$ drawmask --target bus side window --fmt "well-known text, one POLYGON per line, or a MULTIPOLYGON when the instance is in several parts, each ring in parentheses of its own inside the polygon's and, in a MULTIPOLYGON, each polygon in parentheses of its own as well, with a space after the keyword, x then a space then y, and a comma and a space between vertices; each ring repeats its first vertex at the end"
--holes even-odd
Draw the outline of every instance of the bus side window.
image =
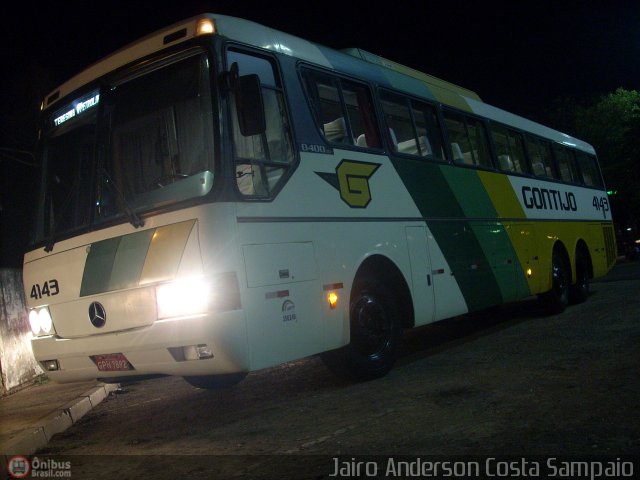
POLYGON ((391 138, 391 147, 393 151, 403 153, 411 153, 416 154, 417 150, 416 138, 416 134, 406 98, 386 92, 381 92, 381 103, 385 119, 391 138), (411 152, 406 150, 411 148, 411 152))
POLYGON ((444 112, 445 124, 448 131, 454 162, 466 165, 479 166, 484 167, 493 168, 491 157, 489 152, 488 141, 484 124, 478 119, 460 114, 456 112, 445 110, 444 112))
POLYGON ((566 182, 576 183, 580 183, 581 181, 578 175, 574 153, 567 148, 559 145, 554 145, 554 149, 555 157, 561 179, 566 182))
POLYGON ((522 134, 511 130, 501 124, 491 123, 491 133, 496 153, 499 168, 505 172, 526 173, 524 158, 524 152, 522 134))
POLYGON ((294 159, 294 153, 290 127, 282 87, 275 64, 270 58, 229 49, 227 53, 227 63, 229 67, 236 62, 240 76, 252 74, 258 75, 261 84, 266 128, 264 133, 245 137, 240 131, 235 104, 235 98, 231 96, 231 122, 233 126, 233 135, 236 167, 235 172, 237 187, 242 195, 263 197, 270 195, 294 159))
POLYGON ((441 160, 445 160, 444 150, 442 140, 442 133, 435 108, 433 106, 412 100, 411 102, 413 109, 412 111, 418 137, 418 144, 421 156, 441 160))
POLYGON ((454 112, 444 111, 445 125, 447 129, 453 155, 454 162, 459 164, 474 165, 471 145, 469 141, 463 116, 454 112))
POLYGON ((370 93, 368 88, 363 85, 348 81, 342 80, 341 82, 346 110, 352 135, 356 145, 369 148, 381 148, 381 143, 379 135, 370 93))
POLYGON ((527 146, 527 150, 531 164, 533 174, 540 177, 553 178, 558 178, 555 172, 552 156, 550 142, 529 136, 527 136, 526 144, 527 146))
POLYGON ((603 187, 603 183, 595 157, 582 152, 576 152, 576 155, 583 183, 588 186, 599 187, 603 187))
POLYGON ((365 148, 382 148, 369 88, 364 85, 319 72, 303 70, 302 74, 313 112, 321 134, 331 144, 343 144, 365 148))
POLYGON ((527 136, 527 151, 528 155, 531 165, 532 173, 536 176, 545 176, 545 169, 540 152, 539 146, 536 139, 527 136))
POLYGON ((472 146, 476 165, 492 168, 493 167, 487 141, 487 136, 484 123, 478 119, 467 117, 467 124, 468 132, 472 146))
POLYGON ((417 102, 404 96, 382 91, 380 96, 386 123, 391 136, 391 147, 395 152, 440 160, 445 158, 442 142, 442 136, 435 108, 421 102, 417 102))
POLYGON ((314 72, 305 72, 305 82, 315 117, 320 129, 321 134, 331 143, 343 143, 348 140, 346 124, 340 98, 339 86, 333 77, 314 72))
POLYGON ((509 172, 514 171, 514 164, 509 151, 509 146, 507 130, 504 126, 493 124, 491 126, 491 134, 498 161, 498 165, 501 170, 509 172))
POLYGON ((514 171, 520 173, 527 173, 528 170, 526 160, 524 145, 524 139, 521 133, 508 129, 507 132, 510 156, 514 166, 514 171))

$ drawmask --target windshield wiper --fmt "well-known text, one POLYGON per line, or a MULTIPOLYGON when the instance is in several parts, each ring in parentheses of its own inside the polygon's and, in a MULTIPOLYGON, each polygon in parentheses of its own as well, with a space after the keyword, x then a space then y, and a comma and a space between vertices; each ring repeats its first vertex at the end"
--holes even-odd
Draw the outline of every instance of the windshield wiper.
MULTIPOLYGON (((55 243, 55 236, 58 224, 58 220, 62 219, 66 213, 68 209, 75 192, 79 186, 79 176, 76 177, 60 211, 54 218, 52 227, 45 244, 44 251, 48 253, 53 250, 55 243)), ((108 184, 112 185, 111 189, 115 194, 123 207, 122 210, 127 216, 131 224, 136 228, 144 227, 144 222, 136 213, 127 201, 123 193, 119 190, 107 171, 103 168, 101 168, 102 173, 108 180, 108 184)))
POLYGON ((135 228, 139 228, 144 226, 144 221, 139 217, 126 199, 124 195, 117 186, 111 177, 106 169, 103 167, 100 169, 103 175, 107 180, 107 184, 112 186, 110 188, 117 197, 121 204, 123 213, 127 215, 129 221, 135 228))

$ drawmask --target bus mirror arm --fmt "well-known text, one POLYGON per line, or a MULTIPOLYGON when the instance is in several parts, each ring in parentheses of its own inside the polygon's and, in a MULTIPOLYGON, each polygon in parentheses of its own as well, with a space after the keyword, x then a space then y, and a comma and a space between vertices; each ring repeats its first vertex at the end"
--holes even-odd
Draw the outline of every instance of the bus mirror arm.
POLYGON ((228 71, 223 71, 221 75, 221 82, 224 88, 228 91, 233 92, 236 88, 238 81, 238 77, 239 75, 238 70, 238 66, 236 62, 234 62, 228 71))

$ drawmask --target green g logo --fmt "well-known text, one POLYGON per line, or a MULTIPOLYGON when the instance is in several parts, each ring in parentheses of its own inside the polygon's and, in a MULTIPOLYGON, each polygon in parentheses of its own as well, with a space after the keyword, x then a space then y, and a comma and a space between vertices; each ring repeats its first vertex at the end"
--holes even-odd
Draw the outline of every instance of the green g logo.
POLYGON ((347 160, 342 160, 336 168, 336 173, 332 174, 321 172, 315 172, 321 177, 340 192, 340 198, 352 208, 366 208, 371 200, 371 194, 369 186, 369 179, 381 165, 379 164, 347 160))

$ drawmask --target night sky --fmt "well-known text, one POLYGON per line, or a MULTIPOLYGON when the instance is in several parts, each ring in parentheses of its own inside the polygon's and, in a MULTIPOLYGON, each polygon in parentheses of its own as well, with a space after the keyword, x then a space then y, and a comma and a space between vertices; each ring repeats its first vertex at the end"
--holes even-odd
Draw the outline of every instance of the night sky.
MULTIPOLYGON (((82 69, 113 51, 157 29, 199 13, 208 12, 243 17, 333 48, 358 47, 476 91, 485 102, 536 120, 545 119, 545 110, 556 99, 563 96, 586 98, 602 95, 618 88, 640 89, 640 1, 577 2, 557 0, 553 2, 538 1, 478 2, 396 0, 387 4, 355 1, 250 2, 246 1, 130 1, 124 2, 19 2, 4 16, 1 47, 2 73, 0 80, 0 148, 32 151, 35 147, 36 133, 35 121, 42 97, 82 69)), ((2 231, 2 266, 21 264, 21 249, 26 241, 25 224, 33 203, 36 169, 27 165, 31 160, 27 154, 12 153, 12 161, 5 155, 0 155, 0 219, 2 231)))

